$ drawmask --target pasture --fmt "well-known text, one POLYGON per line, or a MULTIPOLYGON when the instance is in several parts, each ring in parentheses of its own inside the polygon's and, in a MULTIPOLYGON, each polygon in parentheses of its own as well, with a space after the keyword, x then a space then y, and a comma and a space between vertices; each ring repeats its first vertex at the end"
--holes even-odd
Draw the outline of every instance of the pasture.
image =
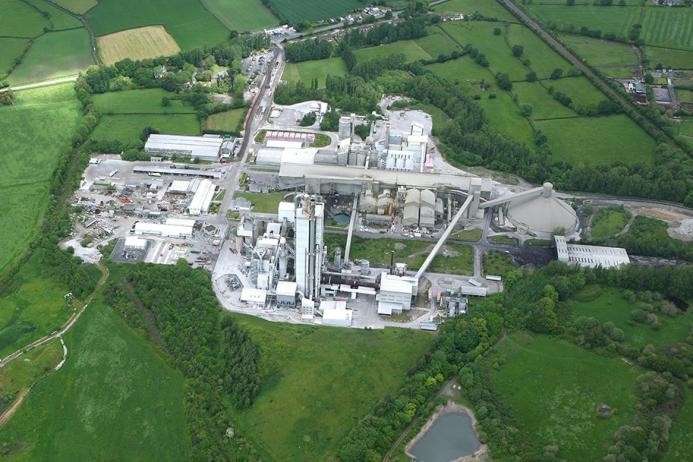
POLYGON ((278 21, 266 7, 258 0, 201 0, 203 5, 229 29, 241 32, 270 28, 276 25, 278 21))
POLYGON ((163 89, 156 88, 154 89, 140 89, 116 92, 111 92, 93 95, 92 100, 96 108, 100 113, 109 115, 118 114, 179 114, 183 113, 194 114, 195 112, 193 108, 184 104, 180 99, 176 99, 176 94, 164 91, 163 89), (166 107, 162 106, 161 102, 164 97, 170 98, 170 105, 166 107))
POLYGON ((498 362, 502 365, 497 370, 489 367, 493 387, 500 400, 507 406, 523 438, 533 441, 537 447, 556 445, 560 448, 559 457, 568 460, 600 460, 605 455, 613 434, 620 426, 627 423, 633 414, 635 401, 633 392, 638 371, 619 359, 599 356, 565 341, 521 332, 510 335, 499 343, 488 363, 498 362), (600 404, 607 404, 615 410, 614 415, 607 419, 598 418, 595 411, 600 404))
POLYGON ((390 329, 371 331, 275 323, 248 316, 231 315, 250 335, 261 350, 262 387, 259 396, 251 407, 237 415, 238 430, 253 441, 267 460, 298 461, 334 460, 336 450, 351 426, 371 410, 378 401, 395 391, 420 356, 429 349, 434 337, 427 334, 406 329, 390 329))
POLYGON ((46 206, 50 181, 60 153, 68 145, 73 132, 78 126, 80 111, 71 84, 17 92, 16 105, 0 107, 0 156, 0 170, 4 173, 0 179, 0 190, 4 191, 3 200, 0 204, 0 234, 2 241, 0 248, 0 274, 26 250, 28 245, 35 237, 46 206))
POLYGON ((490 125, 501 134, 507 137, 524 143, 528 146, 533 146, 534 131, 528 120, 521 115, 517 106, 507 92, 497 91, 494 99, 488 98, 488 94, 484 94, 481 99, 477 102, 483 108, 485 116, 489 121, 490 125))
POLYGON ((424 61, 433 57, 423 49, 416 41, 410 40, 404 40, 390 43, 378 46, 358 49, 353 52, 359 62, 386 57, 396 54, 403 54, 407 62, 411 62, 423 59, 424 61))
POLYGON ((141 60, 163 56, 170 56, 180 52, 180 47, 163 26, 147 26, 139 28, 126 30, 102 36, 97 39, 100 57, 105 64, 110 65, 127 58, 134 60, 141 60))
POLYGON ((571 67, 571 65, 553 50, 531 30, 524 26, 515 24, 512 24, 507 27, 507 40, 510 47, 517 45, 523 46, 524 50, 521 59, 528 59, 531 70, 535 72, 539 79, 548 78, 555 69, 561 69, 565 76, 571 67))
POLYGON ((313 79, 318 79, 319 88, 324 88, 327 75, 336 76, 344 76, 348 73, 343 60, 339 57, 335 57, 320 60, 308 61, 297 63, 290 63, 286 64, 282 78, 283 80, 292 85, 299 81, 304 82, 308 87, 313 79))
POLYGON ((451 0, 435 6, 433 10, 438 13, 462 13, 466 15, 470 15, 477 12, 485 17, 496 18, 504 21, 517 22, 516 18, 506 9, 496 2, 481 1, 475 0, 451 0))
POLYGON ((0 77, 7 73, 11 69, 14 64, 16 59, 21 56, 25 49, 29 44, 29 39, 11 38, 0 38, 0 77))
POLYGON ((613 207, 599 209, 592 220, 591 231, 592 240, 601 241, 614 237, 618 233, 623 230, 630 217, 630 213, 623 208, 613 207))
POLYGON ((312 22, 316 22, 331 18, 337 18, 345 15, 352 11, 364 9, 365 4, 359 0, 334 0, 330 1, 318 0, 268 0, 271 6, 271 10, 280 20, 284 20, 290 23, 312 22))
POLYGON ((83 14, 98 4, 96 0, 55 0, 55 4, 56 3, 65 8, 75 13, 79 14, 83 14))
POLYGON ((13 84, 28 83, 74 75, 85 69, 93 63, 90 51, 90 42, 88 33, 84 28, 53 32, 48 32, 35 39, 25 56, 20 65, 16 67, 9 77, 9 81, 13 84))
POLYGON ((2 13, 0 16, 0 36, 8 37, 29 38, 35 37, 43 33, 44 27, 50 27, 49 21, 36 10, 26 3, 20 0, 0 0, 0 10, 2 13))
POLYGON ((555 100, 539 82, 521 82, 514 84, 512 92, 517 95, 519 105, 531 105, 532 111, 530 118, 534 119, 547 119, 563 117, 572 117, 577 115, 572 109, 565 106, 555 100))
POLYGON ((638 308, 638 303, 632 303, 625 299, 621 291, 613 288, 602 288, 590 286, 577 293, 568 303, 572 313, 573 317, 583 316, 592 317, 603 323, 610 322, 623 331, 625 336, 625 342, 640 347, 650 344, 657 345, 664 345, 684 340, 690 331, 693 320, 693 313, 689 312, 674 317, 670 317, 662 314, 657 314, 660 327, 656 329, 644 324, 637 323, 631 319, 631 311, 638 308))
POLYGON ((8 449, 3 454, 3 460, 11 461, 30 460, 74 461, 79 460, 157 460, 186 461, 191 457, 183 405, 183 377, 165 362, 148 341, 135 334, 110 308, 97 298, 65 337, 68 353, 68 360, 59 372, 51 374, 34 387, 16 414, 0 432, 0 445, 8 449))
POLYGON ((686 395, 684 403, 673 420, 669 443, 669 449, 662 459, 663 462, 678 462, 684 460, 693 453, 693 439, 690 437, 693 432, 693 393, 689 391, 686 395))
POLYGON ((561 34, 560 39, 571 49, 591 65, 607 76, 616 78, 627 77, 631 77, 635 71, 638 63, 638 59, 632 47, 627 44, 604 40, 596 39, 584 36, 567 34, 561 34))
POLYGON ((206 129, 216 131, 220 131, 232 133, 237 133, 239 126, 242 122, 246 114, 246 110, 242 108, 238 109, 234 109, 224 112, 214 114, 209 116, 206 121, 205 124, 206 129))
POLYGON ((133 114, 129 115, 118 114, 103 116, 96 128, 92 133, 91 138, 98 141, 116 140, 129 145, 138 144, 144 128, 151 127, 162 133, 177 135, 199 135, 201 131, 199 122, 195 114, 133 114))
POLYGON ((425 66, 435 74, 440 77, 458 85, 463 89, 472 90, 476 83, 478 85, 483 80, 488 82, 493 81, 493 74, 486 68, 481 67, 468 57, 464 57, 454 60, 450 60, 443 63, 437 63, 425 66))
POLYGON ((182 49, 186 50, 202 46, 206 44, 216 44, 225 40, 228 36, 228 31, 220 21, 214 16, 198 1, 176 0, 101 0, 85 16, 97 36, 101 36, 124 30, 153 25, 162 25, 175 40, 182 49))
POLYGON ((447 55, 456 50, 460 50, 459 46, 448 36, 443 33, 439 28, 431 28, 426 36, 419 38, 415 40, 416 44, 421 48, 432 58, 436 59, 439 55, 443 54, 447 55))
POLYGON ((535 122, 537 128, 543 132, 547 137, 555 160, 560 160, 568 162, 574 165, 584 164, 609 165, 614 162, 619 161, 629 164, 652 164, 654 160, 655 141, 629 118, 624 115, 613 115, 604 117, 592 118, 583 117, 568 119, 545 120, 535 122))
POLYGON ((55 31, 78 28, 83 27, 83 24, 75 17, 66 12, 61 10, 45 0, 24 0, 28 3, 41 12, 43 16, 47 18, 50 24, 48 28, 50 30, 55 31))
POLYGON ((644 49, 645 56, 649 59, 651 68, 661 64, 665 68, 681 69, 688 70, 693 69, 693 51, 646 46, 644 49))
POLYGON ((552 87, 557 91, 564 93, 572 99, 574 103, 585 106, 592 105, 597 105, 600 101, 608 99, 603 93, 591 84, 591 82, 584 77, 569 77, 560 79, 542 82, 546 88, 552 87))

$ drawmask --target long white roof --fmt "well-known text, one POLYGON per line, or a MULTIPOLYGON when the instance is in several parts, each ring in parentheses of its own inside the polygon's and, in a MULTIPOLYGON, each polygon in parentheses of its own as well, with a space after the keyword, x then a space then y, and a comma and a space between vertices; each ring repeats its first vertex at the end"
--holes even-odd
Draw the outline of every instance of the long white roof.
POLYGON ((188 152, 194 156, 201 156, 210 157, 217 156, 224 140, 220 137, 187 136, 158 134, 151 134, 145 145, 145 151, 172 152, 188 152))

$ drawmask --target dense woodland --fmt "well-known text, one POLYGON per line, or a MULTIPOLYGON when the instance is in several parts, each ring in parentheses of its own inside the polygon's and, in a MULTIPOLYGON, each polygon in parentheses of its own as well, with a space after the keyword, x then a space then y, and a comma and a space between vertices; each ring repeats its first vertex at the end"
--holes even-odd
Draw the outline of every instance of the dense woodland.
MULTIPOLYGON (((693 295, 693 267, 687 266, 663 269, 632 267, 622 270, 581 270, 554 263, 532 274, 514 271, 505 279, 506 291, 498 296, 482 302, 473 303, 467 316, 450 320, 444 323, 432 350, 420 360, 403 385, 396 393, 384 399, 352 429, 342 443, 338 455, 342 462, 380 461, 403 430, 415 417, 425 418, 429 410, 426 404, 438 391, 443 382, 454 377, 458 379, 474 407, 481 431, 480 439, 489 445, 493 459, 513 461, 541 460, 546 461, 560 460, 555 450, 547 452, 535 442, 520 437, 517 427, 504 404, 495 395, 484 365, 484 357, 493 354, 491 348, 503 335, 519 329, 526 329, 539 334, 559 336, 597 353, 608 356, 621 355, 631 359, 645 369, 636 382, 637 413, 633 420, 616 431, 606 461, 642 460, 644 455, 651 461, 659 460, 666 451, 671 421, 683 402, 683 390, 693 373, 693 333, 683 342, 657 348, 646 346, 640 349, 623 342, 623 335, 614 327, 591 318, 573 318, 563 303, 576 292, 589 284, 599 283, 603 285, 628 289, 636 299, 661 300, 659 293, 681 300, 690 300, 693 295)), ((658 303, 650 303, 654 311, 658 303)))

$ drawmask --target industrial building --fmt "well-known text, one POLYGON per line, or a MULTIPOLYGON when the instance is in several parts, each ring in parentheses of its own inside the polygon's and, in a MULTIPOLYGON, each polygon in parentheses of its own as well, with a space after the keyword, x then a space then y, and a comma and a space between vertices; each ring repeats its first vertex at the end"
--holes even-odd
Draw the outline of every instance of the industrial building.
POLYGON ((209 179, 203 179, 199 184, 188 207, 188 213, 191 215, 199 215, 208 213, 210 205, 214 196, 216 187, 209 179))
POLYGON ((418 288, 418 282, 415 278, 402 276, 398 276, 382 272, 380 280, 380 291, 376 297, 378 304, 378 314, 390 315, 393 314, 400 314, 404 311, 408 311, 411 309, 412 297, 415 296, 418 288))
POLYGON ((296 209, 295 220, 295 269, 297 289, 309 298, 319 298, 320 282, 322 264, 324 219, 324 204, 306 195, 300 198, 301 202, 296 209))
POLYGON ((193 229, 195 224, 195 220, 185 219, 168 218, 163 224, 161 223, 137 222, 134 228, 134 235, 147 235, 174 238, 184 238, 191 237, 193 233, 193 229))
POLYGON ((176 156, 183 156, 206 161, 218 161, 224 140, 221 136, 214 135, 194 136, 167 135, 161 134, 151 134, 148 139, 145 145, 145 152, 167 157, 176 156))
POLYGON ((567 243, 564 236, 554 236, 558 260, 565 263, 574 264, 578 266, 592 268, 596 267, 609 268, 616 268, 621 266, 631 264, 626 249, 620 248, 573 244, 567 243))

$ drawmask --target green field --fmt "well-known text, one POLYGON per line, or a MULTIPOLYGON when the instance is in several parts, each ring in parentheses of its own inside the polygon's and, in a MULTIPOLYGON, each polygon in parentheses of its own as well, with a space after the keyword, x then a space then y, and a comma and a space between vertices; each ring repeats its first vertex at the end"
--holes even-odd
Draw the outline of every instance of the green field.
POLYGON ((624 115, 613 115, 608 117, 562 119, 539 121, 535 124, 547 137, 555 160, 562 160, 576 165, 581 164, 590 164, 609 165, 616 161, 621 161, 627 164, 653 164, 655 142, 630 119, 624 115))
POLYGON ((75 17, 64 11, 63 11, 44 0, 24 0, 28 3, 48 17, 50 23, 49 30, 56 31, 83 27, 83 24, 75 17))
POLYGON ((80 116, 79 105, 70 84, 25 91, 17 93, 15 106, 0 106, 0 171, 4 172, 0 180, 0 189, 3 193, 3 200, 0 204, 0 234, 2 241, 0 248, 0 274, 17 258, 25 252, 28 245, 34 238, 47 203, 49 184, 60 153, 68 144, 73 132, 77 127, 80 116))
POLYGON ((20 0, 0 0, 0 10, 2 13, 0 16, 0 36, 7 37, 21 37, 30 38, 35 37, 43 33, 44 27, 49 27, 50 23, 35 9, 26 3, 20 0))
POLYGON ((174 38, 181 48, 185 50, 208 44, 216 44, 225 40, 228 36, 228 31, 221 22, 212 15, 200 2, 183 0, 100 0, 97 6, 92 9, 85 15, 97 36, 105 35, 122 30, 151 25, 163 25, 174 38))
POLYGON ((40 382, 34 388, 10 422, 0 430, 0 446, 4 447, 3 460, 12 461, 47 460, 72 462, 79 460, 189 460, 190 448, 186 432, 183 405, 183 377, 169 367, 147 341, 139 337, 107 306, 98 299, 90 305, 74 327, 65 337, 69 357, 63 368, 40 382))
POLYGON ((620 78, 631 77, 636 70, 638 59, 633 49, 630 45, 622 43, 592 38, 584 36, 567 34, 561 34, 560 38, 566 45, 592 66, 596 68, 608 77, 620 78))
POLYGON ((404 54, 406 62, 411 62, 419 60, 427 60, 433 57, 421 47, 416 41, 410 40, 404 40, 390 43, 378 46, 359 49, 353 51, 359 62, 366 61, 373 59, 387 57, 396 54, 404 54))
POLYGON ((55 0, 55 4, 56 3, 65 8, 75 13, 80 14, 84 13, 93 7, 97 5, 97 0, 55 0))
POLYGON ((279 201, 280 203, 288 192, 263 193, 241 192, 234 193, 234 198, 239 198, 241 197, 249 200, 252 205, 252 211, 256 213, 271 213, 276 214, 278 209, 279 201))
POLYGON ((530 117, 533 119, 545 119, 565 117, 572 117, 578 115, 571 109, 563 105, 557 101, 548 93, 547 89, 538 82, 521 82, 513 84, 513 93, 517 95, 518 99, 518 104, 522 105, 526 104, 532 107, 532 112, 530 117))
POLYGON ((234 109, 224 112, 211 115, 206 119, 206 129, 217 131, 222 131, 234 133, 237 132, 239 125, 242 121, 246 112, 244 108, 234 109))
POLYGON ((0 38, 0 76, 5 74, 11 69, 17 58, 21 56, 24 50, 29 43, 29 39, 11 38, 0 38))
MULTIPOLYGON (((438 273, 456 274, 461 275, 473 275, 473 262, 474 254, 473 249, 470 245, 449 243, 445 245, 431 263, 428 269, 429 272, 438 273)), ((422 256, 427 257, 427 253, 422 256)))
POLYGON ((532 31, 523 25, 509 25, 507 29, 507 39, 510 46, 519 45, 525 47, 521 59, 529 59, 530 63, 529 66, 537 75, 539 79, 548 78, 554 69, 562 69, 565 76, 570 68, 570 64, 554 51, 541 39, 532 31))
POLYGON ((438 13, 461 13, 468 15, 477 12, 483 16, 490 17, 512 22, 516 21, 515 17, 506 9, 496 2, 490 1, 468 0, 450 0, 434 7, 433 10, 438 13))
POLYGON ((592 239, 596 241, 602 241, 612 237, 619 232, 623 230, 630 217, 630 213, 622 208, 611 207, 599 209, 592 221, 591 232, 592 239))
POLYGON ((95 130, 92 132, 91 139, 98 140, 117 140, 123 143, 129 144, 139 141, 141 135, 145 127, 153 127, 161 133, 177 135, 198 135, 201 133, 200 124, 195 114, 178 114, 176 115, 154 114, 152 115, 106 115, 102 117, 95 130))
MULTIPOLYGON (((390 263, 390 256, 392 251, 395 250, 395 262, 406 263, 410 269, 418 269, 424 261, 432 244, 424 241, 410 240, 400 240, 384 238, 382 239, 368 239, 353 235, 350 253, 350 260, 366 259, 372 264, 388 267, 390 263)), ((324 234, 324 243, 328 250, 328 255, 331 259, 335 250, 338 246, 344 255, 346 240, 346 234, 328 234, 324 234)))
POLYGON ((537 446, 557 445, 560 449, 559 458, 578 461, 594 461, 602 459, 616 429, 628 422, 633 413, 635 380, 637 371, 618 358, 603 357, 582 349, 565 341, 519 332, 510 335, 498 344, 496 350, 503 359, 500 369, 491 371, 491 382, 501 401, 507 405, 523 438, 530 440, 537 446), (598 418, 595 411, 600 404, 607 404, 615 410, 614 415, 607 419, 598 418))
POLYGON ((343 60, 339 57, 334 57, 320 60, 308 61, 297 63, 288 63, 285 68, 282 79, 292 85, 299 81, 303 82, 310 88, 310 82, 314 79, 318 79, 319 88, 325 88, 325 80, 328 75, 335 76, 346 76, 347 70, 343 60))
POLYGON ((493 82, 493 75, 489 70, 478 65, 468 57, 464 57, 459 59, 446 61, 447 62, 428 65, 425 67, 430 70, 435 74, 440 77, 458 85, 467 92, 479 93, 478 85, 483 79, 487 82, 493 82))
POLYGON ((682 69, 693 69, 693 51, 672 49, 647 46, 649 47, 644 47, 645 56, 650 60, 650 67, 654 67, 660 64, 665 68, 682 69))
POLYGON ((516 268, 510 255, 504 252, 494 251, 489 251, 483 255, 483 263, 484 273, 487 275, 505 276, 509 272, 516 268))
POLYGON ((252 407, 238 415, 238 429, 260 448, 265 460, 288 461, 313 461, 334 460, 336 449, 353 424, 369 412, 380 399, 395 391, 417 360, 430 346, 434 337, 406 329, 389 329, 374 331, 293 325, 269 322, 253 317, 234 315, 239 324, 246 329, 261 350, 261 371, 264 378, 261 392, 252 407))
POLYGON ((690 437, 693 432, 693 394, 689 391, 686 395, 686 399, 683 405, 673 420, 669 443, 669 448, 662 460, 664 462, 678 462, 688 459, 693 452, 693 439, 690 437))
POLYGON ((497 91, 495 99, 489 99, 486 93, 478 103, 482 108, 492 127, 505 136, 518 141, 523 142, 528 146, 533 146, 533 141, 534 131, 528 120, 521 115, 519 109, 512 100, 508 93, 501 91, 497 91))
POLYGON ((553 81, 553 80, 542 82, 547 88, 552 87, 556 90, 568 95, 572 99, 574 104, 583 105, 583 106, 596 105, 601 101, 608 98, 595 87, 584 77, 570 77, 553 81))
POLYGON ((677 97, 680 102, 686 103, 693 104, 693 91, 689 90, 685 90, 679 89, 677 90, 676 91, 677 97))
POLYGON ((599 290, 593 287, 588 287, 582 291, 588 295, 584 297, 581 293, 576 294, 576 299, 570 300, 569 304, 574 317, 581 316, 593 317, 603 323, 608 322, 614 323, 618 328, 622 329, 625 335, 625 342, 641 347, 647 344, 664 345, 684 340, 690 331, 693 320, 693 311, 672 318, 662 314, 657 314, 660 326, 657 330, 647 325, 638 323, 631 320, 631 311, 639 306, 626 300, 618 289, 606 288, 599 290), (588 301, 578 301, 582 299, 592 299, 588 301), (596 290, 598 295, 593 299, 596 290))
POLYGON ((271 10, 282 20, 288 21, 290 23, 315 22, 331 18, 337 18, 345 15, 354 10, 360 10, 364 8, 365 4, 359 0, 332 0, 328 1, 320 0, 268 0, 271 6, 271 10))
POLYGON ((276 25, 278 21, 266 7, 258 0, 201 0, 203 5, 225 25, 228 29, 242 32, 268 28, 271 28, 276 25))
POLYGON ((9 80, 14 84, 39 81, 74 75, 85 69, 93 63, 90 47, 89 35, 84 28, 54 32, 49 32, 36 39, 21 63, 10 75, 9 80))
POLYGON ((96 108, 100 113, 109 115, 118 114, 194 114, 195 110, 190 106, 185 105, 180 99, 175 99, 176 95, 158 88, 154 89, 143 89, 95 94, 92 98, 94 104, 96 108), (170 106, 164 107, 161 103, 164 97, 170 98, 170 106))
POLYGON ((459 46, 448 36, 439 29, 435 28, 429 30, 427 35, 414 41, 432 58, 436 58, 440 55, 446 55, 456 50, 460 50, 459 46))

